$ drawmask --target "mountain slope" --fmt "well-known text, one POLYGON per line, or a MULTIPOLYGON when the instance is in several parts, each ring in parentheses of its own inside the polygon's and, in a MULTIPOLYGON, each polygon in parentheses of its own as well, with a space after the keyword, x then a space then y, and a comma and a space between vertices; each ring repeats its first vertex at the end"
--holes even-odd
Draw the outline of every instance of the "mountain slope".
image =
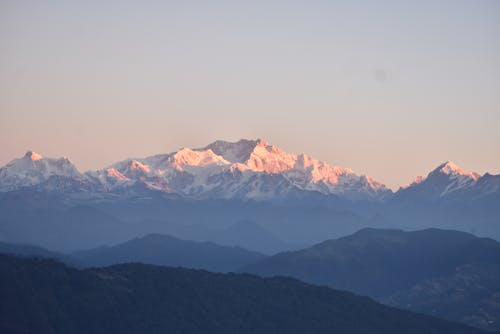
POLYGON ((245 272, 255 273, 265 276, 283 275, 295 277, 311 283, 328 286, 374 297, 395 306, 432 314, 490 329, 500 329, 500 244, 490 239, 478 238, 466 233, 433 229, 414 232, 406 232, 395 230, 364 229, 350 236, 334 240, 330 240, 300 251, 281 253, 244 268, 245 272), (434 298, 429 298, 428 294, 432 294, 434 298))
POLYGON ((227 227, 214 228, 205 224, 179 224, 157 220, 149 220, 140 221, 140 224, 152 226, 158 226, 157 230, 161 230, 160 234, 166 234, 180 239, 204 242, 212 242, 222 246, 239 247, 252 251, 269 255, 277 253, 281 251, 304 248, 296 244, 285 242, 260 225, 252 221, 245 220, 241 220, 227 227))
POLYGON ((413 200, 417 199, 427 201, 433 201, 444 198, 449 198, 454 199, 462 197, 470 198, 470 194, 482 188, 488 188, 481 191, 485 194, 499 191, 498 182, 488 174, 482 176, 475 172, 469 172, 465 171, 451 161, 447 161, 436 168, 425 177, 417 177, 414 182, 407 186, 400 188, 395 197, 398 198, 409 198, 413 200))
POLYGON ((281 250, 298 249, 296 245, 284 242, 266 229, 251 221, 239 221, 225 229, 216 231, 213 235, 213 240, 221 245, 240 246, 249 249, 254 249, 259 250, 267 254, 275 254, 281 250))
POLYGON ((282 278, 264 279, 249 275, 217 274, 201 271, 168 268, 137 264, 122 265, 99 269, 77 270, 52 261, 27 259, 0 255, 0 330, 5 332, 42 333, 168 333, 288 333, 327 333, 352 334, 376 333, 393 334, 450 333, 461 334, 484 333, 479 330, 438 319, 382 306, 367 298, 354 296, 350 293, 311 286, 295 280, 282 278))
POLYGON ((46 190, 72 191, 77 190, 84 190, 88 184, 87 178, 77 170, 75 166, 66 158, 55 159, 42 157, 39 153, 29 151, 21 158, 13 160, 6 165, 0 168, 0 191, 6 192, 29 187, 41 187, 46 190))
POLYGON ((179 266, 189 268, 205 269, 211 271, 222 272, 235 271, 240 268, 264 258, 262 254, 248 251, 242 248, 220 246, 216 244, 208 242, 197 242, 178 239, 170 236, 157 234, 150 234, 141 238, 137 238, 111 247, 102 247, 90 250, 74 252, 70 255, 80 263, 87 266, 104 266, 121 263, 139 262, 149 264, 168 266, 179 266))

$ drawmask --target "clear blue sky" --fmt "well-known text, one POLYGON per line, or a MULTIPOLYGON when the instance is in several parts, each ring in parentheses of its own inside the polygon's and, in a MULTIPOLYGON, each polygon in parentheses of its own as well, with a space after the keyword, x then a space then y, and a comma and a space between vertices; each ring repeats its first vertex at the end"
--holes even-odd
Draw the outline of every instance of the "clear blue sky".
POLYGON ((290 152, 304 152, 324 161, 370 175, 392 187, 404 183, 449 159, 468 170, 500 172, 500 1, 198 1, 2 1, 0 8, 0 165, 32 149, 48 156, 68 156, 81 170, 96 169, 118 160, 172 151, 184 146, 199 147, 217 139, 262 138, 290 152))

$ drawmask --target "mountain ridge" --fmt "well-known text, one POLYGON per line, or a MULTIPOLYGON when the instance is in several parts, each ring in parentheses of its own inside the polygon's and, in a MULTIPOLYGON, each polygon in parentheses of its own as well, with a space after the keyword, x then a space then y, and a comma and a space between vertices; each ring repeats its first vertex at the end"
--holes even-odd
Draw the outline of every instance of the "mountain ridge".
POLYGON ((82 173, 66 158, 53 159, 44 157, 33 151, 28 151, 24 157, 13 160, 0 169, 0 191, 4 192, 13 191, 27 187, 37 187, 56 192, 60 187, 65 191, 105 193, 139 193, 148 190, 180 195, 187 198, 200 199, 212 198, 254 200, 271 200, 290 197, 305 196, 309 194, 332 195, 351 200, 383 201, 411 193, 421 194, 434 199, 455 195, 469 191, 479 194, 477 184, 491 192, 500 192, 500 187, 487 173, 482 176, 474 172, 466 172, 450 161, 441 164, 425 177, 417 177, 414 182, 394 192, 383 184, 366 175, 359 175, 350 169, 331 165, 313 158, 305 154, 290 154, 261 139, 253 140, 243 139, 236 142, 219 140, 200 148, 182 148, 174 152, 120 161, 98 170, 82 173))
POLYGON ((202 269, 218 272, 231 272, 265 257, 262 253, 250 251, 240 247, 223 246, 212 242, 200 242, 180 239, 170 235, 151 233, 139 238, 135 238, 113 246, 106 246, 70 253, 71 257, 76 259, 81 264, 87 266, 108 266, 123 263, 137 262, 156 265, 202 269))
POLYGON ((325 241, 301 250, 281 253, 264 259, 241 270, 264 276, 289 276, 314 284, 323 285, 368 296, 396 307, 434 315, 491 330, 500 330, 500 310, 498 294, 500 290, 500 243, 488 238, 479 238, 468 233, 434 228, 410 232, 393 229, 365 228, 349 236, 325 241))

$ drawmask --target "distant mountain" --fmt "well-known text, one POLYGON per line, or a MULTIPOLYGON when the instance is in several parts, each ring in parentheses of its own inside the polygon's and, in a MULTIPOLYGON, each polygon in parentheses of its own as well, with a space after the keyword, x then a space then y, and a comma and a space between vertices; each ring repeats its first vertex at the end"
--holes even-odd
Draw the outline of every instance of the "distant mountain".
POLYGON ((445 162, 432 171, 425 177, 417 177, 415 181, 407 187, 403 187, 380 207, 379 217, 374 219, 371 226, 390 227, 409 229, 437 228, 459 230, 472 233, 477 235, 490 237, 500 240, 500 175, 492 175, 487 173, 481 176, 477 173, 465 171, 452 162, 445 162))
POLYGON ((491 193, 498 193, 500 190, 500 175, 494 175, 487 173, 480 178, 476 184, 475 190, 476 190, 480 193, 486 194, 491 193))
POLYGON ((239 221, 225 229, 217 231, 216 230, 213 236, 213 240, 223 245, 240 246, 249 249, 259 250, 267 254, 275 254, 282 250, 299 249, 298 245, 285 242, 269 231, 258 224, 251 221, 239 221))
MULTIPOLYGON (((136 159, 127 159, 100 170, 80 173, 67 158, 51 159, 29 150, 24 157, 13 160, 0 169, 0 193, 29 189, 70 194, 70 198, 94 200, 111 199, 117 197, 149 197, 153 191, 189 199, 231 199, 269 201, 282 201, 309 198, 329 198, 333 200, 366 201, 390 201, 394 196, 391 190, 368 176, 355 174, 351 169, 329 165, 304 154, 290 154, 260 139, 254 140, 243 139, 237 142, 216 141, 202 148, 183 148, 175 152, 136 159)), ((462 196, 467 199, 500 193, 500 175, 480 174, 473 172, 466 172, 449 160, 439 166, 425 177, 418 177, 410 185, 400 188, 394 197, 429 201, 445 198, 456 198, 462 196)))
POLYGON ((263 259, 265 255, 238 247, 223 246, 210 242, 202 242, 183 240, 166 235, 150 234, 143 237, 137 238, 112 246, 103 246, 87 250, 82 250, 69 253, 54 252, 38 246, 0 242, 0 254, 9 254, 26 257, 32 257, 56 259, 72 266, 83 267, 100 267, 123 263, 140 263, 207 270, 217 272, 234 272, 245 266, 263 259))
MULTIPOLYGON (((416 180, 407 187, 401 188, 396 195, 401 197, 405 196, 407 197, 412 196, 412 198, 418 197, 418 199, 430 201, 445 197, 467 196, 469 192, 474 191, 477 186, 483 184, 492 184, 487 176, 483 179, 478 173, 465 171, 452 162, 449 161, 442 164, 429 173, 427 177, 417 177, 416 180)), ((500 189, 497 183, 497 187, 491 187, 490 192, 495 192, 500 189)))
POLYGON ((311 286, 295 280, 283 278, 264 279, 249 275, 217 274, 196 270, 178 269, 139 264, 121 265, 99 269, 77 270, 49 260, 29 259, 0 255, 0 331, 12 333, 62 333, 66 334, 89 333, 204 333, 287 333, 326 333, 353 334, 376 333, 393 334, 449 333, 460 334, 485 333, 480 330, 434 318, 384 306, 364 297, 358 297, 350 293, 311 286))
POLYGON ((394 306, 410 310, 434 315, 488 329, 500 330, 500 244, 494 240, 475 237, 467 233, 434 229, 412 232, 392 230, 364 229, 352 235, 335 240, 330 240, 300 251, 281 253, 244 268, 243 271, 266 276, 290 276, 312 283, 350 291, 363 295, 367 295, 394 306))
POLYGON ((0 169, 0 191, 6 192, 20 189, 37 187, 46 190, 71 191, 79 190, 84 191, 88 190, 89 183, 86 177, 78 171, 74 165, 66 158, 55 159, 42 157, 40 154, 29 150, 23 157, 12 161, 0 169))
POLYGON ((10 243, 35 245, 49 249, 66 252, 72 250, 91 248, 107 244, 113 244, 131 239, 141 233, 141 228, 108 214, 101 210, 89 206, 61 207, 48 201, 41 199, 40 207, 32 207, 18 197, 16 200, 4 206, 0 199, 0 235, 2 240, 10 243), (15 203, 22 203, 26 205, 17 207, 15 203))
POLYGON ((81 264, 87 266, 107 266, 112 264, 138 262, 142 263, 168 266, 203 269, 219 272, 226 272, 235 271, 246 265, 253 263, 264 258, 263 254, 248 251, 242 248, 222 246, 209 242, 197 242, 178 239, 170 236, 157 234, 150 234, 143 237, 134 239, 111 247, 100 247, 95 249, 75 252, 70 255, 77 260, 81 264))
MULTIPOLYGON (((183 148, 175 152, 136 159, 127 159, 100 170, 80 173, 67 158, 51 159, 29 150, 24 157, 13 160, 0 169, 0 192, 8 192, 31 188, 36 190, 71 194, 70 198, 94 200, 111 199, 118 197, 149 197, 153 191, 189 199, 230 199, 272 201, 327 198, 331 200, 368 201, 390 201, 394 196, 391 190, 368 176, 355 174, 351 169, 329 165, 304 154, 290 154, 260 139, 254 140, 243 139, 237 142, 216 141, 202 148, 183 148)), ((409 186, 401 187, 394 197, 412 200, 417 199, 426 201, 463 196, 467 199, 500 193, 500 177, 487 174, 482 176, 474 172, 466 172, 450 161, 439 166, 425 177, 418 177, 409 186)))
POLYGON ((262 140, 241 140, 237 142, 216 141, 202 148, 184 148, 175 152, 138 159, 128 159, 97 171, 81 173, 66 158, 56 159, 45 158, 32 151, 0 168, 0 237, 6 242, 34 244, 60 251, 93 248, 102 245, 114 244, 151 233, 167 234, 190 240, 205 240, 227 245, 234 245, 269 254, 279 251, 295 249, 297 245, 308 245, 349 234, 364 227, 411 229, 437 228, 459 230, 500 240, 500 175, 480 175, 474 172, 466 172, 452 162, 443 163, 428 174, 394 193, 369 177, 356 174, 350 169, 328 165, 303 154, 290 154, 262 140), (253 222, 262 231, 249 231, 253 239, 239 231, 252 225, 246 224, 231 230, 230 225, 241 221, 253 222), (193 230, 192 226, 201 226, 202 233, 193 230))
POLYGON ((68 252, 121 243, 131 239, 153 233, 171 235, 180 239, 200 241, 211 241, 220 245, 237 246, 267 254, 274 254, 280 251, 296 249, 319 242, 327 238, 333 238, 352 233, 365 225, 358 222, 363 218, 348 212, 338 212, 333 209, 323 208, 305 208, 298 204, 294 206, 277 205, 268 202, 240 201, 194 201, 179 199, 149 198, 110 200, 88 205, 68 206, 61 199, 52 200, 50 196, 42 193, 28 194, 0 194, 0 240, 11 243, 36 245, 61 252, 68 252))
POLYGON ((285 250, 300 249, 302 245, 288 243, 282 240, 265 228, 255 222, 246 220, 242 220, 232 224, 228 227, 221 227, 207 226, 207 224, 183 224, 154 220, 145 220, 138 223, 150 226, 157 230, 161 230, 163 234, 167 234, 181 239, 206 242, 213 242, 222 246, 241 247, 249 250, 271 255, 285 250))
POLYGON ((81 174, 67 159, 49 159, 30 151, 22 158, 14 160, 0 170, 0 191, 10 191, 28 187, 38 187, 53 178, 60 180, 45 189, 64 191, 91 191, 97 194, 143 192, 147 190, 177 194, 185 198, 208 199, 206 198, 270 200, 291 197, 301 197, 308 193, 317 193, 325 195, 332 195, 355 200, 379 200, 391 194, 390 190, 380 183, 367 176, 355 174, 351 169, 332 166, 303 154, 297 155, 288 153, 262 140, 241 140, 234 143, 222 141, 217 141, 203 148, 195 149, 184 148, 176 152, 139 159, 130 159, 116 163, 104 169, 81 174), (60 184, 62 180, 74 182, 73 186, 60 184))

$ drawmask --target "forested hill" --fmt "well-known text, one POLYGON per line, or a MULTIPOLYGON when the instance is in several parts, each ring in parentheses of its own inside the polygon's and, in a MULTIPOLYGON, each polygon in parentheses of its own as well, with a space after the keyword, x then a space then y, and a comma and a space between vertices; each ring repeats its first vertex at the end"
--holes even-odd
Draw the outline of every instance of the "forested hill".
POLYGON ((217 274, 204 271, 139 264, 129 264, 82 270, 71 268, 52 260, 16 257, 9 255, 0 255, 0 332, 19 333, 165 333, 218 333, 334 333, 367 334, 381 333, 388 334, 456 333, 486 333, 479 330, 462 325, 381 305, 368 298, 326 288, 312 286, 290 278, 262 278, 245 274, 217 274))

